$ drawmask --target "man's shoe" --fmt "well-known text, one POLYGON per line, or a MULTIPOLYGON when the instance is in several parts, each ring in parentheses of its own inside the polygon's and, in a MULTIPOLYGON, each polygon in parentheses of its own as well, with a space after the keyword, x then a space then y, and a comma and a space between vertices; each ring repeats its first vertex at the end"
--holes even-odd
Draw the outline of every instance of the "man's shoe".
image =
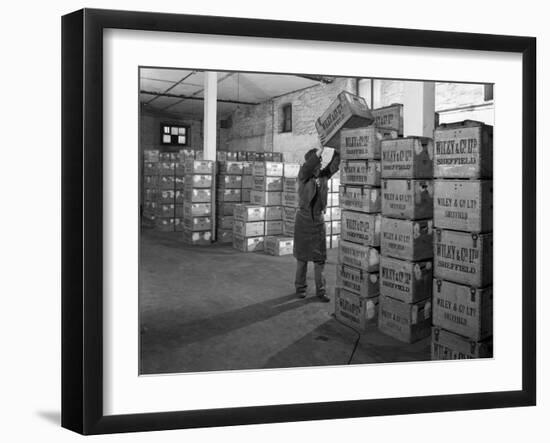
POLYGON ((319 298, 321 302, 325 302, 326 303, 330 302, 330 298, 325 294, 322 294, 318 295, 318 297, 319 298))
POLYGON ((306 293, 305 291, 303 292, 296 292, 297 297, 302 299, 305 298, 306 298, 306 293))

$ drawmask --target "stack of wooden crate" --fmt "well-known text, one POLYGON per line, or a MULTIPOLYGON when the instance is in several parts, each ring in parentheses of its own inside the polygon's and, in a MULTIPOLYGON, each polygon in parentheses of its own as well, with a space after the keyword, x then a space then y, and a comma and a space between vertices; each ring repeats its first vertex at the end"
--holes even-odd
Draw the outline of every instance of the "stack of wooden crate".
POLYGON ((431 328, 431 319, 433 258, 433 139, 420 137, 407 137, 381 141, 382 209, 381 241, 379 330, 408 344, 429 336, 431 328))
POLYGON ((244 160, 246 161, 242 161, 243 167, 242 187, 241 194, 241 201, 244 203, 250 203, 250 194, 252 190, 253 186, 252 166, 253 162, 244 160))
POLYGON ((436 179, 434 185, 434 224, 436 228, 434 242, 433 319, 432 340, 432 359, 454 359, 492 357, 493 301, 492 275, 493 259, 493 185, 492 181, 493 135, 492 127, 476 121, 465 121, 458 123, 442 125, 435 130, 434 174, 436 179))
POLYGON ((212 207, 212 195, 215 189, 215 168, 216 164, 214 161, 196 160, 187 156, 184 162, 185 178, 184 188, 183 229, 183 237, 185 242, 191 244, 210 244, 213 238, 212 207))
POLYGON ((243 203, 241 204, 236 204, 234 208, 233 239, 233 247, 243 252, 255 252, 264 250, 265 227, 266 219, 266 207, 257 205, 243 203))
POLYGON ((233 230, 233 214, 232 207, 242 201, 243 163, 243 162, 232 160, 218 162, 217 190, 216 199, 216 238, 218 242, 225 243, 231 243, 233 230))
POLYGON ((156 225, 158 198, 159 177, 158 173, 159 169, 158 165, 159 161, 159 150, 145 150, 143 154, 143 211, 142 218, 143 226, 150 228, 154 227, 156 225))
POLYGON ((300 164, 296 163, 283 163, 283 192, 282 196, 283 216, 283 234, 289 238, 293 238, 296 212, 299 207, 298 184, 298 176, 300 168, 300 164))
POLYGON ((328 182, 327 209, 325 214, 326 234, 326 245, 327 249, 332 248, 338 248, 341 229, 341 211, 339 203, 340 174, 338 171, 328 182))
POLYGON ((380 214, 381 207, 380 190, 380 172, 381 140, 386 137, 397 137, 397 132, 378 128, 374 124, 366 127, 342 130, 340 146, 341 161, 340 172, 339 202, 341 210, 341 233, 337 269, 337 286, 335 292, 335 316, 341 321, 360 330, 364 330, 370 325, 376 325, 380 291, 379 278, 380 214))

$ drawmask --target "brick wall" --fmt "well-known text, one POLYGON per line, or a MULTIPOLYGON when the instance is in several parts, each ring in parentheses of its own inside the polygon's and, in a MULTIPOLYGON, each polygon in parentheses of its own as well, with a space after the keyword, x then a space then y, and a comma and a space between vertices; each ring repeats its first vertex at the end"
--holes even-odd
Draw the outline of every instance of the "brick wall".
POLYGON ((256 106, 242 106, 232 114, 232 127, 227 133, 226 149, 233 151, 247 151, 282 152, 286 161, 302 161, 306 151, 320 145, 315 127, 315 121, 324 111, 341 91, 346 90, 354 93, 355 85, 355 79, 339 78, 330 84, 321 84, 299 91, 287 94, 256 106), (292 104, 292 132, 282 132, 282 107, 288 103, 292 104))

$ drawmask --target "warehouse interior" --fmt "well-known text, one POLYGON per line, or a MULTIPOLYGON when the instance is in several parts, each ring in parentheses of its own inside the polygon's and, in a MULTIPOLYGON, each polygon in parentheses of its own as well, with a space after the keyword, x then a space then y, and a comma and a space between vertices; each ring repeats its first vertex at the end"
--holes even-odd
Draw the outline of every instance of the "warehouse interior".
MULTIPOLYGON (((270 255, 262 251, 244 252, 221 240, 215 226, 208 244, 191 244, 181 230, 144 221, 148 210, 148 151, 177 155, 183 150, 195 150, 195 159, 216 161, 222 158, 236 158, 237 153, 259 153, 257 159, 303 164, 305 152, 320 145, 316 122, 343 90, 363 98, 371 110, 403 103, 404 135, 426 136, 439 124, 473 120, 492 126, 494 117, 493 85, 140 67, 139 83, 140 116, 139 116, 140 206, 139 314, 140 313, 140 374, 168 374, 168 373, 430 361, 430 337, 408 344, 380 331, 374 323, 362 331, 343 323, 335 317, 334 288, 336 287, 339 233, 327 238, 327 293, 332 303, 321 303, 314 295, 313 268, 308 269, 308 297, 301 299, 296 296, 294 286, 295 259, 292 254, 270 255), (220 153, 234 153, 235 157, 221 157, 220 153), (181 132, 173 133, 165 128, 179 128, 181 132)), ((321 159, 326 166, 334 151, 329 146, 321 159)))

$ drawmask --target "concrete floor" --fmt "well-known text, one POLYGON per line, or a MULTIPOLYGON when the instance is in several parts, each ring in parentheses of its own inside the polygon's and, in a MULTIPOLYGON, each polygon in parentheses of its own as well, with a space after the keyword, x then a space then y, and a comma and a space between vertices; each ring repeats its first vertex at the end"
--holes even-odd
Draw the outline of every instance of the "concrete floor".
MULTIPOLYGON (((297 299, 294 294, 293 282, 295 262, 292 256, 276 257, 261 253, 243 253, 233 249, 230 245, 190 246, 183 243, 180 232, 170 233, 143 230, 141 238, 140 290, 141 374, 148 374, 268 368, 298 367, 347 364, 359 334, 333 319, 334 303, 320 303, 314 294, 313 269, 309 270, 307 299, 297 299)), ((351 364, 429 360, 429 338, 411 345, 407 345, 381 333, 374 327, 362 334, 351 364)), ((329 250, 326 268, 328 292, 332 299, 336 273, 337 249, 329 250)))

